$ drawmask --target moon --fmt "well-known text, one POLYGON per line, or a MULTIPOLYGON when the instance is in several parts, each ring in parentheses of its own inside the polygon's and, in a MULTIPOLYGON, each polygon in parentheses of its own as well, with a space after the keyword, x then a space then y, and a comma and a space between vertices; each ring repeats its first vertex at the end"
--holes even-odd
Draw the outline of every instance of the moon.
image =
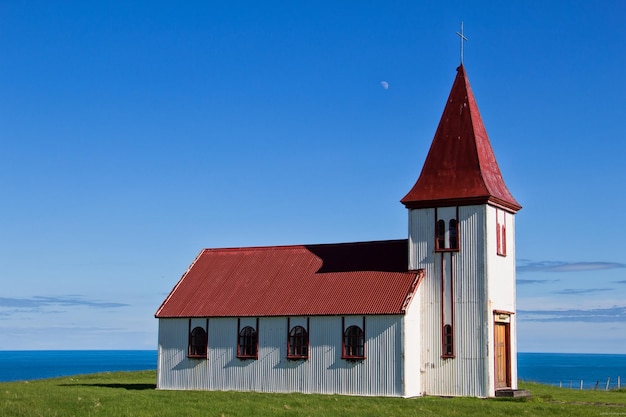
POLYGON ((389 85, 387 81, 381 81, 381 83, 380 83, 382 87, 386 90, 389 88, 389 85))

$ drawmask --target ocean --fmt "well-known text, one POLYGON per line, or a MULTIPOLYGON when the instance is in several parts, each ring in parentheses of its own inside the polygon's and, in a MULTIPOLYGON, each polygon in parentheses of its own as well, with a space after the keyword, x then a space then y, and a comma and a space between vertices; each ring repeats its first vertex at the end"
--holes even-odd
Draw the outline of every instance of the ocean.
POLYGON ((583 389, 595 389, 597 384, 598 389, 605 389, 608 381, 610 388, 618 388, 618 378, 622 387, 626 387, 626 354, 604 354, 540 353, 518 353, 518 380, 529 381, 579 389, 582 381, 583 389))
MULTIPOLYGON (((0 351, 0 382, 40 379, 103 372, 145 370, 155 370, 157 362, 157 350, 107 350, 91 351, 0 351)), ((518 353, 518 378, 523 381, 531 381, 554 385, 579 389, 582 380, 584 389, 593 389, 597 385, 599 389, 605 389, 607 381, 610 377, 610 388, 617 388, 618 378, 623 379, 622 386, 626 386, 626 354, 570 354, 548 353, 518 353)))
POLYGON ((0 382, 40 379, 102 372, 119 371, 152 370, 156 369, 157 361, 157 350, 55 350, 53 351, 0 351, 0 382))

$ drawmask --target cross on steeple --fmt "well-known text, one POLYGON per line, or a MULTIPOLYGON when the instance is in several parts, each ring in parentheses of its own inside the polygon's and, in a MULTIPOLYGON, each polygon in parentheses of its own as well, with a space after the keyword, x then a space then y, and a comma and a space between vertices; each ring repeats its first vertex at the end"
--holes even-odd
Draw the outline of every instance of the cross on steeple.
POLYGON ((462 65, 463 63, 463 57, 464 41, 468 41, 468 39, 464 36, 463 27, 463 20, 461 23, 461 31, 456 33, 460 38, 460 61, 462 65))

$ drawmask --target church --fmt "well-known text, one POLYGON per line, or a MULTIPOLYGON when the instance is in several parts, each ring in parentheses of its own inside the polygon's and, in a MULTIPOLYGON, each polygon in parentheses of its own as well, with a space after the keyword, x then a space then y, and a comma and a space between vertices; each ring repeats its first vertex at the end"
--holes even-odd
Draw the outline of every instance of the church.
POLYGON ((408 239, 331 244, 202 249, 154 315, 158 320, 158 357, 157 388, 177 390, 222 390, 411 397, 426 395, 492 397, 517 389, 515 215, 521 208, 504 183, 464 68, 461 63, 418 180, 400 201, 408 209, 408 239))

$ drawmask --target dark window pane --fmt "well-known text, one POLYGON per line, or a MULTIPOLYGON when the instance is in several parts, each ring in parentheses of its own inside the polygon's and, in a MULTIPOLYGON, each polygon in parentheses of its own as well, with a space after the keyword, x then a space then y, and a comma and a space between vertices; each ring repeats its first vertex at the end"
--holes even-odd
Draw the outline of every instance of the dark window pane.
POLYGON ((440 219, 437 223, 436 231, 437 237, 437 244, 436 242, 437 249, 444 249, 445 247, 445 221, 440 219))
POLYGON ((257 357, 257 333, 255 329, 249 326, 242 328, 239 334, 239 349, 238 356, 243 357, 257 357))
POLYGON ((445 356, 452 356, 453 354, 453 340, 452 329, 451 325, 445 325, 444 328, 444 347, 443 352, 445 356))
POLYGON ((188 354, 191 356, 206 356, 207 350, 207 334, 205 330, 201 327, 195 327, 192 331, 190 337, 190 342, 188 354))
POLYGON ((350 326, 345 330, 344 335, 344 347, 345 357, 349 357, 364 358, 364 334, 362 329, 357 326, 350 326))
POLYGON ((450 248, 453 249, 458 249, 457 227, 457 220, 452 218, 449 222, 449 232, 450 248))
POLYGON ((288 356, 293 357, 308 357, 308 335, 305 329, 301 326, 296 326, 292 328, 289 334, 288 347, 288 356))

